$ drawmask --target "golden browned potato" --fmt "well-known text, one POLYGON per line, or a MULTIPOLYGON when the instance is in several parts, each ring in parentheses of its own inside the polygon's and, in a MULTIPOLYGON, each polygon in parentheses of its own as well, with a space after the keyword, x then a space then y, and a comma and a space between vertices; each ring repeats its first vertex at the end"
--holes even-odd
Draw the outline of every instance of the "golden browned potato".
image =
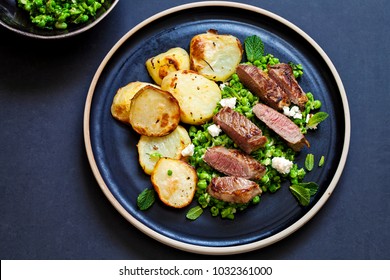
POLYGON ((206 33, 197 35, 193 37, 190 43, 190 65, 191 69, 214 81, 225 81, 234 73, 236 68, 241 61, 243 52, 243 49, 239 39, 231 35, 220 35, 214 30, 210 30, 206 33))
POLYGON ((151 181, 161 201, 167 205, 176 208, 182 208, 190 204, 194 196, 198 179, 197 178, 197 174, 194 168, 186 162, 175 159, 161 158, 157 163, 151 175, 151 181))
POLYGON ((221 91, 219 87, 216 83, 193 71, 183 70, 170 73, 163 79, 161 86, 162 89, 170 92, 178 100, 180 107, 180 117, 182 122, 187 124, 198 125, 203 124, 210 120, 213 116, 214 110, 221 99, 221 91))
POLYGON ((190 143, 191 145, 191 140, 186 129, 179 125, 173 132, 165 136, 159 137, 151 137, 142 135, 137 145, 139 157, 139 162, 142 168, 146 174, 150 175, 152 172, 156 164, 161 157, 168 158, 179 159, 183 158, 181 153, 190 143))
POLYGON ((114 118, 127 124, 129 124, 129 116, 131 100, 138 91, 147 85, 153 85, 145 82, 135 81, 128 84, 118 89, 113 99, 111 109, 111 113, 114 118))
POLYGON ((131 102, 129 117, 130 124, 137 133, 148 136, 163 136, 169 134, 178 126, 180 119, 180 109, 178 101, 169 92, 150 86, 145 86, 134 96, 131 102))
POLYGON ((173 72, 179 70, 190 70, 190 63, 189 56, 186 50, 180 47, 176 47, 168 50, 167 52, 158 55, 154 57, 150 58, 146 61, 146 67, 148 71, 149 75, 150 75, 157 85, 161 85, 162 80, 168 73, 173 72))

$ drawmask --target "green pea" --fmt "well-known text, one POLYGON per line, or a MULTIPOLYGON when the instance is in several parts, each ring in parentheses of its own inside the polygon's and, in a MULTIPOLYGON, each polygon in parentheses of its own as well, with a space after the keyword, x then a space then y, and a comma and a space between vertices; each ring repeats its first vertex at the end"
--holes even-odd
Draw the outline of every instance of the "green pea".
POLYGON ((252 203, 255 204, 261 203, 260 202, 260 196, 256 195, 258 196, 256 196, 252 199, 252 203))
POLYGON ((200 189, 204 190, 206 189, 208 185, 206 181, 207 180, 199 180, 197 184, 197 187, 200 189))
POLYGON ((210 211, 213 217, 214 215, 214 217, 217 216, 218 216, 220 211, 219 210, 216 206, 212 206, 210 209, 210 211))
POLYGON ((66 29, 67 28, 67 24, 64 22, 57 22, 55 25, 56 28, 59 29, 66 29))
POLYGON ((211 175, 206 172, 201 172, 198 176, 199 179, 206 180, 210 181, 211 179, 211 175))
POLYGON ((314 109, 318 109, 321 108, 322 104, 320 100, 315 100, 313 104, 314 109))

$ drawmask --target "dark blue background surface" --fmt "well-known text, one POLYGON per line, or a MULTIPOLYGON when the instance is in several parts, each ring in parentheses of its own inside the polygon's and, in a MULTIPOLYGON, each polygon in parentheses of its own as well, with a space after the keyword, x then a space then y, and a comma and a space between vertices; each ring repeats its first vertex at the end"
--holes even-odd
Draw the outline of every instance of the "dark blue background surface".
MULTIPOLYGON (((149 238, 129 224, 112 206, 102 193, 92 173, 86 157, 83 139, 83 113, 85 100, 90 82, 100 62, 113 45, 131 28, 153 14, 174 6, 193 1, 121 1, 109 16, 87 33, 61 41, 43 41, 20 37, 0 27, 0 223, 0 259, 170 259, 215 258, 178 251, 149 238)), ((390 38, 388 34, 390 2, 386 0, 362 1, 343 0, 319 1, 238 1, 267 9, 287 19, 302 29, 320 45, 332 60, 343 81, 349 101, 352 124, 350 152, 343 174, 331 198, 311 221, 288 238, 261 250, 231 257, 223 256, 219 258, 262 259, 390 259, 390 125, 390 94, 389 71, 390 38)))

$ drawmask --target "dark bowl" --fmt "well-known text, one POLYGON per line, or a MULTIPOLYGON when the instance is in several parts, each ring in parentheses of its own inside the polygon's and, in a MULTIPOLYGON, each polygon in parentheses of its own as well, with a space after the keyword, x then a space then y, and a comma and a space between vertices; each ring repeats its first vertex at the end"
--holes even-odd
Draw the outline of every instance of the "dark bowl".
POLYGON ((96 16, 85 23, 70 27, 64 30, 54 30, 40 29, 31 23, 28 15, 25 11, 18 7, 16 0, 0 0, 0 24, 8 29, 25 36, 42 39, 58 39, 73 36, 81 33, 93 27, 105 17, 115 6, 120 0, 105 0, 103 6, 98 12, 96 16))

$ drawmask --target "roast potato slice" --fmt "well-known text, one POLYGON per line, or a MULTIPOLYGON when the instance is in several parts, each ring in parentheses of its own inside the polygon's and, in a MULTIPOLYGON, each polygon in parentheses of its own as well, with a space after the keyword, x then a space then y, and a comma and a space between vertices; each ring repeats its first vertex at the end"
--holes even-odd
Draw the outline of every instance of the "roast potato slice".
POLYGON ((190 65, 191 69, 206 77, 215 81, 225 81, 234 73, 236 68, 242 60, 243 50, 242 45, 238 38, 232 35, 220 35, 214 30, 210 30, 206 33, 197 35, 193 37, 190 43, 190 65))
POLYGON ((198 125, 203 124, 210 120, 213 116, 214 111, 218 103, 221 99, 221 91, 219 87, 216 83, 193 71, 185 70, 178 71, 169 73, 163 80, 161 87, 162 89, 170 92, 178 100, 180 107, 180 117, 182 122, 193 125, 198 125))
POLYGON ((191 140, 186 129, 179 125, 173 132, 165 136, 159 137, 151 137, 142 135, 137 145, 139 157, 139 162, 142 168, 146 174, 150 175, 159 159, 162 157, 177 159, 182 159, 181 151, 185 148, 190 144, 191 144, 191 140))
POLYGON ((146 61, 146 67, 149 74, 157 85, 161 85, 162 80, 168 73, 173 72, 179 70, 190 70, 190 60, 187 51, 179 47, 169 49, 167 52, 159 54, 157 56, 150 58, 146 61))
POLYGON ((194 168, 187 163, 181 160, 175 159, 161 158, 157 163, 151 175, 151 181, 161 201, 167 205, 176 208, 182 208, 190 204, 194 196, 198 179, 197 178, 197 174, 194 168))
POLYGON ((145 86, 134 96, 131 102, 129 116, 129 120, 131 125, 136 132, 142 135, 151 136, 163 136, 169 134, 178 126, 180 119, 180 109, 178 101, 169 92, 150 86, 145 86))
POLYGON ((128 84, 118 89, 113 99, 111 107, 111 113, 114 118, 118 120, 127 124, 130 124, 129 120, 129 116, 131 100, 139 90, 148 85, 153 85, 145 82, 135 81, 128 84))

